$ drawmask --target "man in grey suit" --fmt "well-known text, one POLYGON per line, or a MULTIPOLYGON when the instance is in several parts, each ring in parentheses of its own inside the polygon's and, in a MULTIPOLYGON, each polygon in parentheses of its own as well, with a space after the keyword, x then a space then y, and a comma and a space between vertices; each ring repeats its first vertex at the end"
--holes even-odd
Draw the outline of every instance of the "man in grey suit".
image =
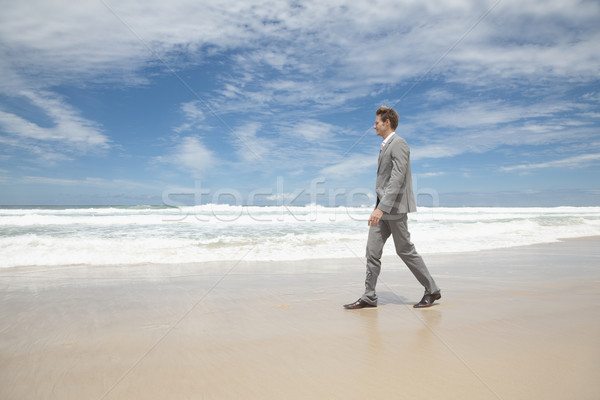
POLYGON ((376 188, 377 200, 375 209, 368 219, 369 231, 366 252, 366 272, 365 291, 362 297, 353 303, 344 305, 345 309, 358 309, 377 306, 376 284, 381 268, 381 258, 384 245, 389 236, 393 236, 396 252, 408 267, 417 279, 425 288, 425 293, 421 301, 413 306, 417 308, 430 307, 435 301, 441 298, 440 290, 431 276, 422 258, 417 252, 413 244, 410 240, 410 234, 407 227, 407 213, 416 211, 415 197, 413 193, 410 163, 410 150, 405 140, 395 134, 399 119, 397 112, 391 108, 382 106, 376 112, 376 118, 374 128, 379 136, 383 138, 379 155, 376 188))

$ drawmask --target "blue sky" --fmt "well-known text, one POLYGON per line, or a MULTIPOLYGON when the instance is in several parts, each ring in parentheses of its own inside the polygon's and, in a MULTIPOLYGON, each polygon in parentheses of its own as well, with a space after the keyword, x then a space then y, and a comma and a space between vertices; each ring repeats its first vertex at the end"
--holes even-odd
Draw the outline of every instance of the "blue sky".
POLYGON ((398 132, 411 146, 412 170, 421 205, 600 205, 600 4, 596 1, 247 1, 136 1, 84 0, 77 2, 29 0, 21 2, 3 1, 0 17, 0 205, 102 205, 225 202, 263 204, 318 202, 325 204, 371 204, 380 139, 373 133, 374 111, 381 105, 394 106, 401 116, 398 132))

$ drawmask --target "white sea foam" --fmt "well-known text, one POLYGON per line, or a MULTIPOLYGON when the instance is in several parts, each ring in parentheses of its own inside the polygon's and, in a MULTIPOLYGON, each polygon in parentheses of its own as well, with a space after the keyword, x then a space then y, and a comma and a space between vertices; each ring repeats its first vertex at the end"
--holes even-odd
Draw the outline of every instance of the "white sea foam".
MULTIPOLYGON (((208 204, 194 207, 178 208, 147 207, 46 209, 0 209, 0 267, 36 265, 103 264, 129 265, 151 263, 167 264, 225 260, 289 260, 327 258, 360 257, 364 255, 368 228, 366 223, 371 208, 305 206, 251 207, 208 204)), ((561 238, 600 235, 600 207, 559 207, 555 208, 419 208, 419 212, 408 215, 413 242, 421 253, 473 251, 555 241, 561 238)), ((391 239, 386 246, 385 254, 394 254, 393 243, 391 239)))

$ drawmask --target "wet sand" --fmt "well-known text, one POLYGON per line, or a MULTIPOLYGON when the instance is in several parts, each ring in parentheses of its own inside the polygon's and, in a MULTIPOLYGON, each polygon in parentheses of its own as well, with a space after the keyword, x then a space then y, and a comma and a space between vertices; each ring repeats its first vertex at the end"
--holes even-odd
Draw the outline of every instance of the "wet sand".
POLYGON ((430 309, 412 309, 423 293, 416 281, 397 257, 386 256, 378 286, 379 308, 348 311, 341 305, 356 300, 363 291, 364 267, 363 259, 220 263, 173 266, 80 266, 13 268, 0 271, 0 399, 365 399, 570 399, 600 399, 600 325, 600 237, 594 237, 540 245, 458 254, 437 254, 424 257, 442 292, 442 300, 430 309))

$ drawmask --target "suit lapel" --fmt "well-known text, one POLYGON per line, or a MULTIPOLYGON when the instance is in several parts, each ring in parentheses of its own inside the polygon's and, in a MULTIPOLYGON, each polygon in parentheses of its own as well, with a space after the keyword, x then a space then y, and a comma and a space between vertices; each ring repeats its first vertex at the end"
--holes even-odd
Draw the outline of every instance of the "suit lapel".
POLYGON ((394 134, 389 140, 381 151, 380 150, 378 161, 378 174, 379 172, 381 163, 385 153, 387 152, 390 146, 390 145, 394 140, 396 136, 396 134, 394 134))

